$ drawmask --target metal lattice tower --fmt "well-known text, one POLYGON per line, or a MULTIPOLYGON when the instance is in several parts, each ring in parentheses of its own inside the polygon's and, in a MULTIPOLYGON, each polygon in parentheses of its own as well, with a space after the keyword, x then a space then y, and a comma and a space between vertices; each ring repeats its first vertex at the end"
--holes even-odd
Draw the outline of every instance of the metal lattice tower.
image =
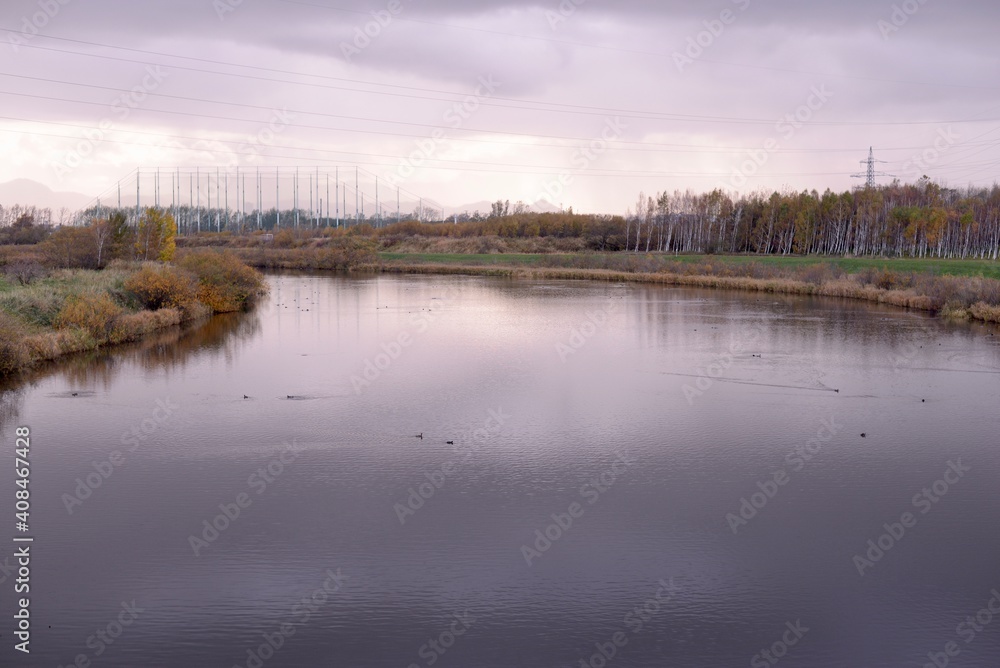
POLYGON ((877 160, 874 157, 873 149, 871 146, 867 160, 860 161, 861 165, 866 167, 867 171, 862 173, 852 174, 852 178, 861 178, 866 179, 866 188, 874 188, 876 184, 876 177, 893 177, 895 176, 884 172, 876 172, 875 167, 876 163, 884 163, 887 161, 877 160))
MULTIPOLYGON (((137 168, 89 204, 85 210, 95 209, 100 217, 103 204, 117 195, 117 208, 126 212, 132 225, 141 218, 143 209, 149 207, 170 211, 182 233, 207 231, 267 229, 285 227, 320 227, 340 227, 367 221, 378 227, 402 220, 401 195, 406 193, 417 208, 419 219, 424 219, 426 199, 390 181, 387 189, 396 191, 395 216, 385 202, 386 178, 356 166, 354 182, 350 182, 348 169, 342 176, 339 166, 327 167, 312 165, 301 169, 296 166, 217 166, 203 167, 137 168), (134 187, 134 201, 123 200, 123 189, 134 187), (349 191, 355 190, 355 211, 348 211, 349 191), (168 186, 170 197, 164 197, 168 186)), ((442 213, 444 207, 435 203, 442 213)))

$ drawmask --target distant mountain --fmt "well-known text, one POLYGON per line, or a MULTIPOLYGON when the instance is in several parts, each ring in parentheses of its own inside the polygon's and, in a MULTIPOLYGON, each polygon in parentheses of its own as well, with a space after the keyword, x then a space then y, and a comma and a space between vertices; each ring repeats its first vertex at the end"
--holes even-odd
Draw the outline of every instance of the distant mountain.
POLYGON ((59 210, 64 207, 74 212, 82 209, 93 201, 92 197, 80 193, 70 192, 58 192, 41 183, 27 179, 17 179, 0 184, 0 205, 7 206, 19 205, 32 206, 51 209, 55 219, 59 210))
POLYGON ((541 213, 557 213, 561 211, 561 209, 546 200, 538 200, 531 207, 532 210, 541 213))

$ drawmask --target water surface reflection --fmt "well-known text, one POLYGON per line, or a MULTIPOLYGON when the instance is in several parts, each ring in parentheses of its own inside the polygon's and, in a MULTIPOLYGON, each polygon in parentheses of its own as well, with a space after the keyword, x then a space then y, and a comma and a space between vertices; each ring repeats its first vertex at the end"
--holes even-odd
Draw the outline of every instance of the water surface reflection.
MULTIPOLYGON (((817 667, 920 665, 956 637, 956 624, 983 607, 1000 583, 1000 505, 995 494, 1000 353, 995 330, 862 303, 629 285, 452 277, 345 277, 273 276, 271 294, 257 310, 118 351, 74 358, 41 371, 5 399, 3 431, 25 423, 33 427, 34 520, 38 538, 33 587, 38 665, 66 665, 79 653, 105 666, 246 665, 268 637, 281 646, 264 665, 435 666, 579 666, 621 635, 610 666, 746 666, 792 628, 805 629, 782 663, 817 667), (854 559, 907 511, 917 520, 862 576, 854 559), (143 611, 99 657, 87 639, 133 601, 143 611), (969 469, 925 514, 913 500, 959 460, 969 469), (65 499, 117 449, 125 461, 79 504, 65 499)), ((1000 636, 989 627, 961 649, 964 665, 988 665, 1000 652, 1000 636)), ((10 477, 0 480, 3 499, 14 494, 10 477)))

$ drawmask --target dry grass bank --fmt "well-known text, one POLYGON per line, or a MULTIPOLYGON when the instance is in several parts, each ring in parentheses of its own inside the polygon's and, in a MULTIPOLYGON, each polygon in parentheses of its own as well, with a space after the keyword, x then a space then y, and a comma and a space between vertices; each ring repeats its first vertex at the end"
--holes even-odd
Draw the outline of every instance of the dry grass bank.
POLYGON ((496 236, 471 237, 467 238, 417 236, 404 238, 392 244, 392 238, 383 243, 383 247, 396 253, 503 254, 530 254, 579 253, 588 250, 587 240, 576 237, 561 238, 551 237, 508 238, 496 236))
POLYGON ((231 255, 199 250, 190 254, 178 265, 155 263, 116 263, 102 271, 82 270, 55 270, 24 284, 11 278, 0 277, 0 376, 14 374, 46 360, 107 345, 137 341, 156 331, 220 312, 239 310, 265 290, 263 277, 231 255))
MULTIPOLYGON (((229 247, 226 251, 249 266, 260 269, 321 270, 346 271, 361 266, 371 265, 378 262, 377 247, 374 242, 361 238, 346 237, 338 239, 324 239, 317 243, 291 248, 270 246, 240 247, 229 247)), ((183 246, 177 251, 182 264, 190 254, 200 252, 183 246)))

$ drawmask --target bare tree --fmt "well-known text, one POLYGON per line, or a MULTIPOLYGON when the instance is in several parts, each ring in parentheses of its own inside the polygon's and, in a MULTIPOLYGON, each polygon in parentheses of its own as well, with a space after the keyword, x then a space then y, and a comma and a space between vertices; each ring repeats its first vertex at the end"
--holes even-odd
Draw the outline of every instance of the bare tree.
POLYGON ((646 207, 646 218, 647 236, 645 252, 648 253, 650 249, 650 245, 653 233, 653 227, 655 207, 655 203, 653 198, 649 196, 646 207))
POLYGON ((104 256, 104 252, 110 241, 114 233, 114 229, 110 221, 106 219, 93 219, 89 227, 93 235, 97 251, 97 264, 98 268, 103 267, 104 256))
POLYGON ((46 272, 43 266, 36 261, 30 260, 19 260, 7 265, 4 269, 6 275, 17 280, 20 285, 28 285, 38 278, 45 276, 46 272))
POLYGON ((629 247, 631 223, 633 218, 631 208, 626 209, 625 218, 626 223, 625 238, 624 250, 628 251, 629 247))
POLYGON ((646 217, 646 208, 647 202, 644 193, 640 192, 636 208, 635 216, 637 223, 637 231, 636 242, 634 252, 639 253, 643 223, 646 217))

